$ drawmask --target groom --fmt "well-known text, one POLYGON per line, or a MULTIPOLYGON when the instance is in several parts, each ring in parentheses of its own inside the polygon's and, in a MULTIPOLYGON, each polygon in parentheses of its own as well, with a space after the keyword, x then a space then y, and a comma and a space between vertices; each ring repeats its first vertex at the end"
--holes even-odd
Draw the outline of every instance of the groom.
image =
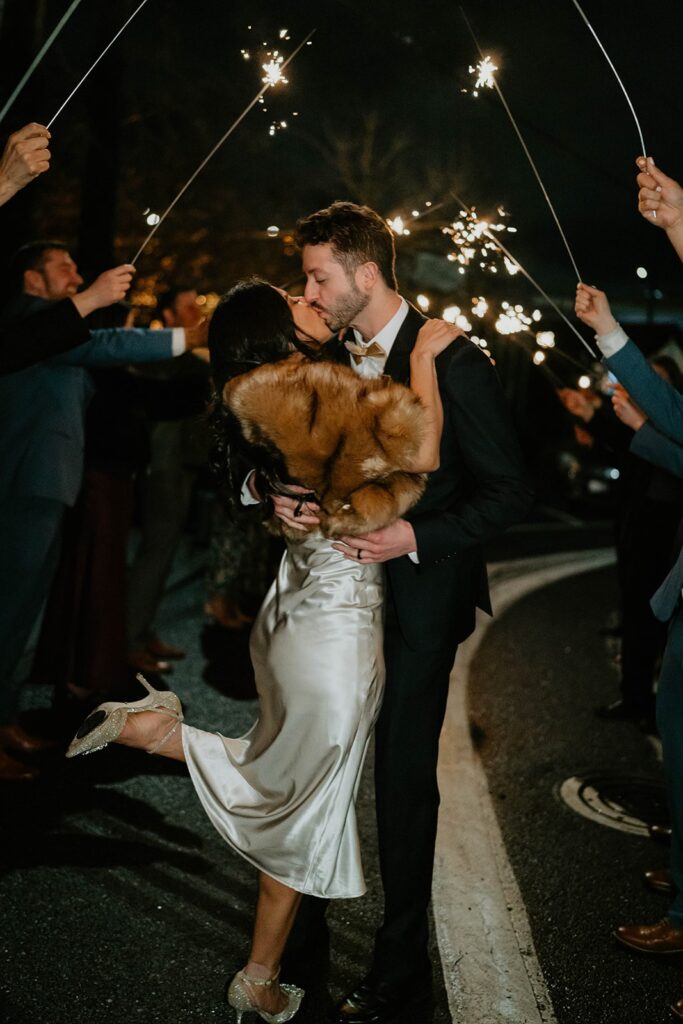
MULTIPOLYGON (((439 469, 430 475, 424 496, 405 518, 363 537, 344 538, 337 548, 355 562, 385 562, 387 579, 385 635, 386 691, 376 730, 375 775, 379 855, 385 899, 384 920, 377 932, 369 974, 338 1004, 338 1021, 344 1024, 389 1024, 431 1001, 431 966, 428 954, 428 918, 439 800, 436 773, 439 739, 457 645, 474 631, 476 607, 491 612, 482 544, 524 516, 531 500, 514 431, 496 373, 486 355, 467 339, 458 338, 436 361, 445 416, 439 469)), ((382 218, 371 209, 344 201, 300 220, 296 231, 306 277, 305 298, 334 332, 348 331, 330 345, 333 357, 367 378, 385 373, 405 385, 410 381, 410 353, 425 318, 397 292, 394 237, 382 218)), ((293 499, 274 497, 277 514, 293 526, 317 522, 296 512, 293 499)), ((295 932, 311 927, 324 908, 323 902, 305 898, 295 932)))

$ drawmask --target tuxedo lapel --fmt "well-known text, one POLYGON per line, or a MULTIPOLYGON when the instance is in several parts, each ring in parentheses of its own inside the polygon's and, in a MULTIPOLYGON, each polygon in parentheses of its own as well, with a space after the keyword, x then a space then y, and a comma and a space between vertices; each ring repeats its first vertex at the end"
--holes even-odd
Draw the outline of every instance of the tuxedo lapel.
POLYGON ((414 346, 417 334, 426 319, 415 307, 409 305, 409 311, 399 330, 386 362, 384 372, 398 382, 408 386, 410 382, 410 354, 414 346))

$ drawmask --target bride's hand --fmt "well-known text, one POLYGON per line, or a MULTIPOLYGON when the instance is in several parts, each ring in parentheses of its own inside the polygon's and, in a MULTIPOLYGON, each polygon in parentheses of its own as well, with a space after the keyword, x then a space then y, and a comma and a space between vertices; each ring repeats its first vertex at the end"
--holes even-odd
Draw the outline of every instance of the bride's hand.
POLYGON ((427 320, 418 333, 415 345, 412 352, 413 357, 427 357, 433 359, 443 351, 459 336, 464 336, 465 332, 459 327, 446 321, 434 318, 427 320))

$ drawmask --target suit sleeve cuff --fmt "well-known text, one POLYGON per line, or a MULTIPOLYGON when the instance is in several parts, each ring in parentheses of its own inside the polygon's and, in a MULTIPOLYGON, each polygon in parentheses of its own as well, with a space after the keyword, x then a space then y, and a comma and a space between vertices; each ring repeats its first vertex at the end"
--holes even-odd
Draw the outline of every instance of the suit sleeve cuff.
POLYGON ((603 335, 596 335, 596 341, 601 352, 607 358, 613 356, 623 348, 629 340, 627 335, 621 326, 617 325, 613 330, 603 335))

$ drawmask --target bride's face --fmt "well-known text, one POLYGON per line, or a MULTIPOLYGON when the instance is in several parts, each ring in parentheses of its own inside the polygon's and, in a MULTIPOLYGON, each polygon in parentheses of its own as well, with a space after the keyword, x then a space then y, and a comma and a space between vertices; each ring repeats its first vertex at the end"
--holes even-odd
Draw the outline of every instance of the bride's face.
POLYGON ((287 301, 294 321, 297 337, 304 342, 312 340, 322 343, 328 341, 331 335, 330 329, 316 310, 305 301, 303 297, 291 296, 283 289, 275 288, 287 301))

